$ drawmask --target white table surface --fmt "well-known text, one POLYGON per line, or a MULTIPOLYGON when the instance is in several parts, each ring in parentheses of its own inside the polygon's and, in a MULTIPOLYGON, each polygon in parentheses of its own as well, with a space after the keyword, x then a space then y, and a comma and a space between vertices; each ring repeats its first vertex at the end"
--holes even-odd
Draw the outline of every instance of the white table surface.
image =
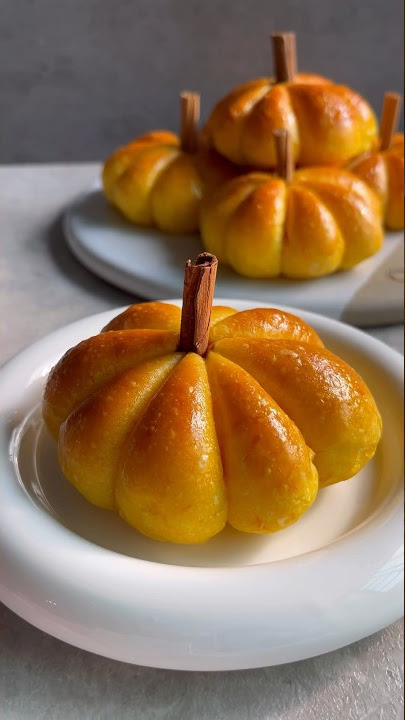
MULTIPOLYGON (((2 720, 48 719, 55 720, 159 720, 356 720, 398 720, 403 717, 403 622, 399 621, 371 637, 324 656, 277 667, 222 673, 165 671, 120 663, 74 648, 32 627, 4 606, 0 606, 0 629, 2 640, 2 720)), ((77 262, 66 247, 61 227, 61 215, 73 198, 88 188, 100 172, 97 164, 4 166, 0 168, 1 198, 0 222, 1 254, 0 272, 1 292, 1 363, 5 362, 24 347, 62 325, 103 310, 126 305, 138 300, 92 275, 77 262)), ((368 329, 369 333, 403 353, 403 327, 399 325, 368 329)))

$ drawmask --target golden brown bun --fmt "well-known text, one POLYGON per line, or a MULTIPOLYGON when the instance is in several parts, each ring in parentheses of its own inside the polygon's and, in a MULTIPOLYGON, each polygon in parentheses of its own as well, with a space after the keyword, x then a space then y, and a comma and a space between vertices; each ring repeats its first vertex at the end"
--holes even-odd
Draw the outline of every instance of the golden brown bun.
POLYGON ((258 278, 283 276, 291 278, 312 278, 332 273, 337 270, 350 268, 379 250, 383 240, 380 203, 372 190, 356 176, 339 168, 318 167, 298 170, 289 185, 279 178, 259 172, 246 174, 230 181, 206 198, 201 205, 200 224, 201 235, 205 249, 216 255, 219 261, 228 264, 241 275, 258 278))
POLYGON ((145 227, 155 227, 170 233, 186 233, 198 230, 198 214, 200 200, 204 195, 235 175, 236 171, 230 163, 211 149, 202 149, 195 153, 184 152, 181 148, 179 138, 171 132, 163 131, 154 131, 141 136, 127 145, 117 150, 106 160, 102 175, 104 193, 108 200, 130 221, 145 227))
POLYGON ((71 349, 51 371, 45 390, 43 413, 47 425, 58 440, 61 467, 68 480, 94 505, 119 512, 130 525, 153 539, 182 543, 200 543, 217 534, 228 521, 234 528, 251 533, 273 533, 296 521, 313 503, 319 486, 345 480, 358 471, 373 455, 380 436, 381 420, 370 391, 355 371, 325 348, 313 328, 292 314, 275 309, 255 309, 238 313, 227 307, 213 308, 208 356, 178 352, 179 308, 155 302, 128 307, 99 334, 71 349), (142 317, 149 328, 138 328, 142 317))
POLYGON ((389 149, 382 151, 367 153, 355 158, 348 163, 347 168, 370 186, 377 194, 382 204, 384 220, 386 227, 391 230, 400 230, 404 228, 404 134, 396 134, 389 149))
POLYGON ((360 96, 348 87, 337 85, 320 76, 298 74, 293 82, 275 84, 271 78, 259 78, 239 86, 217 104, 211 114, 204 132, 218 152, 237 164, 254 166, 258 168, 273 168, 277 165, 273 134, 274 130, 284 128, 288 130, 292 139, 295 162, 301 165, 332 165, 342 163, 355 155, 369 150, 374 147, 377 136, 377 121, 369 104, 360 96))

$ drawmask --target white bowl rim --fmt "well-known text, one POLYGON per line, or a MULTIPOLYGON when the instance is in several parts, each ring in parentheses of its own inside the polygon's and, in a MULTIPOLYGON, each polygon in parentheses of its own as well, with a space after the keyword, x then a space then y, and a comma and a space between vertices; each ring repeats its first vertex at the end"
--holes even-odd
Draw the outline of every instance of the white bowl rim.
MULTIPOLYGON (((268 564, 221 568, 170 566, 125 556, 98 546, 78 536, 34 505, 10 471, 7 431, 1 430, 2 454, 1 462, 2 492, 0 535, 5 572, 1 586, 0 599, 30 622, 75 645, 119 659, 149 665, 182 669, 237 669, 287 662, 334 649, 380 629, 402 615, 403 575, 384 593, 372 592, 370 582, 385 573, 392 558, 399 558, 403 524, 401 487, 371 519, 325 548, 268 564), (102 628, 88 630, 67 628, 61 619, 75 617, 81 612, 87 617, 89 603, 97 606, 96 616, 102 628), (137 647, 125 641, 125 628, 144 622, 144 627, 137 636, 137 647), (367 565, 367 581, 359 585, 355 568, 367 565), (268 647, 279 633, 283 647, 268 647), (150 622, 155 617, 155 627, 145 632, 146 619, 150 622), (110 637, 111 647, 105 651, 105 632, 110 637), (47 596, 58 598, 46 608, 47 596), (333 600, 323 599, 326 586, 333 600), (188 639, 177 646, 175 640, 180 636, 188 639), (354 557, 357 562, 349 568, 348 558, 354 557), (291 622, 295 637, 287 629, 291 622), (256 637, 260 631, 263 639, 260 643, 256 637), (309 627, 316 636, 310 640, 309 627)), ((24 350, 2 368, 2 422, 13 412, 16 392, 22 394, 35 368, 67 337, 93 325, 100 328, 125 308, 119 308, 85 318, 57 330, 24 350)), ((403 360, 401 355, 381 342, 352 327, 316 314, 288 307, 275 306, 302 317, 320 332, 330 332, 384 366, 400 388, 403 384, 403 360)), ((218 304, 241 308, 270 306, 265 303, 220 299, 218 304)), ((166 301, 181 305, 180 299, 166 301)))

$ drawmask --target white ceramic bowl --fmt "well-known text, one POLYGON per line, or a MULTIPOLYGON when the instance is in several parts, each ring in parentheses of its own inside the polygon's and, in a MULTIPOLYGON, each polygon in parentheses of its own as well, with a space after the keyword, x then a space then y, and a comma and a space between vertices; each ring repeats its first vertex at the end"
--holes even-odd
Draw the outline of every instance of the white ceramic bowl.
MULTIPOLYGON (((98 314, 58 330, 21 353, 3 368, 1 383, 1 524, 2 567, 1 600, 29 622, 66 642, 112 658, 155 667, 196 670, 227 670, 257 667, 288 662, 327 652, 371 634, 399 618, 403 614, 402 475, 402 357, 384 344, 348 326, 311 313, 295 311, 319 332, 327 346, 356 368, 371 388, 383 417, 384 431, 376 456, 354 479, 322 490, 312 508, 298 523, 272 536, 249 536, 228 528, 203 546, 178 546, 155 542, 133 531, 115 515, 89 505, 60 475, 56 447, 43 425, 40 409, 42 391, 50 368, 69 347, 97 332, 122 309, 98 314)), ((240 310, 264 303, 220 300, 240 310)))

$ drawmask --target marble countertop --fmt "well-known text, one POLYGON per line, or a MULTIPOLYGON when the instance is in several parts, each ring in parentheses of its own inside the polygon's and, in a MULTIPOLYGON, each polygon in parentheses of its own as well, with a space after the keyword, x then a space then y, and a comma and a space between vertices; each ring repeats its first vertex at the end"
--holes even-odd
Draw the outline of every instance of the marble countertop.
MULTIPOLYGON (((4 606, 0 606, 0 619, 2 639, 2 694, 1 707, 3 720, 32 720, 47 718, 54 720, 101 720, 139 718, 146 720, 168 719, 227 720, 395 720, 403 716, 402 662, 403 658, 403 623, 399 621, 370 637, 327 655, 287 665, 253 670, 217 673, 168 671, 134 666, 100 657, 68 645, 32 627, 4 606)), ((117 289, 94 276, 78 263, 65 244, 61 223, 62 212, 78 194, 87 189, 98 175, 99 165, 81 164, 3 166, 0 170, 2 205, 0 222, 1 244, 1 363, 5 362, 23 348, 62 325, 100 311, 129 304, 139 299, 117 289)), ((403 353, 403 325, 367 329, 370 334, 403 353)))

